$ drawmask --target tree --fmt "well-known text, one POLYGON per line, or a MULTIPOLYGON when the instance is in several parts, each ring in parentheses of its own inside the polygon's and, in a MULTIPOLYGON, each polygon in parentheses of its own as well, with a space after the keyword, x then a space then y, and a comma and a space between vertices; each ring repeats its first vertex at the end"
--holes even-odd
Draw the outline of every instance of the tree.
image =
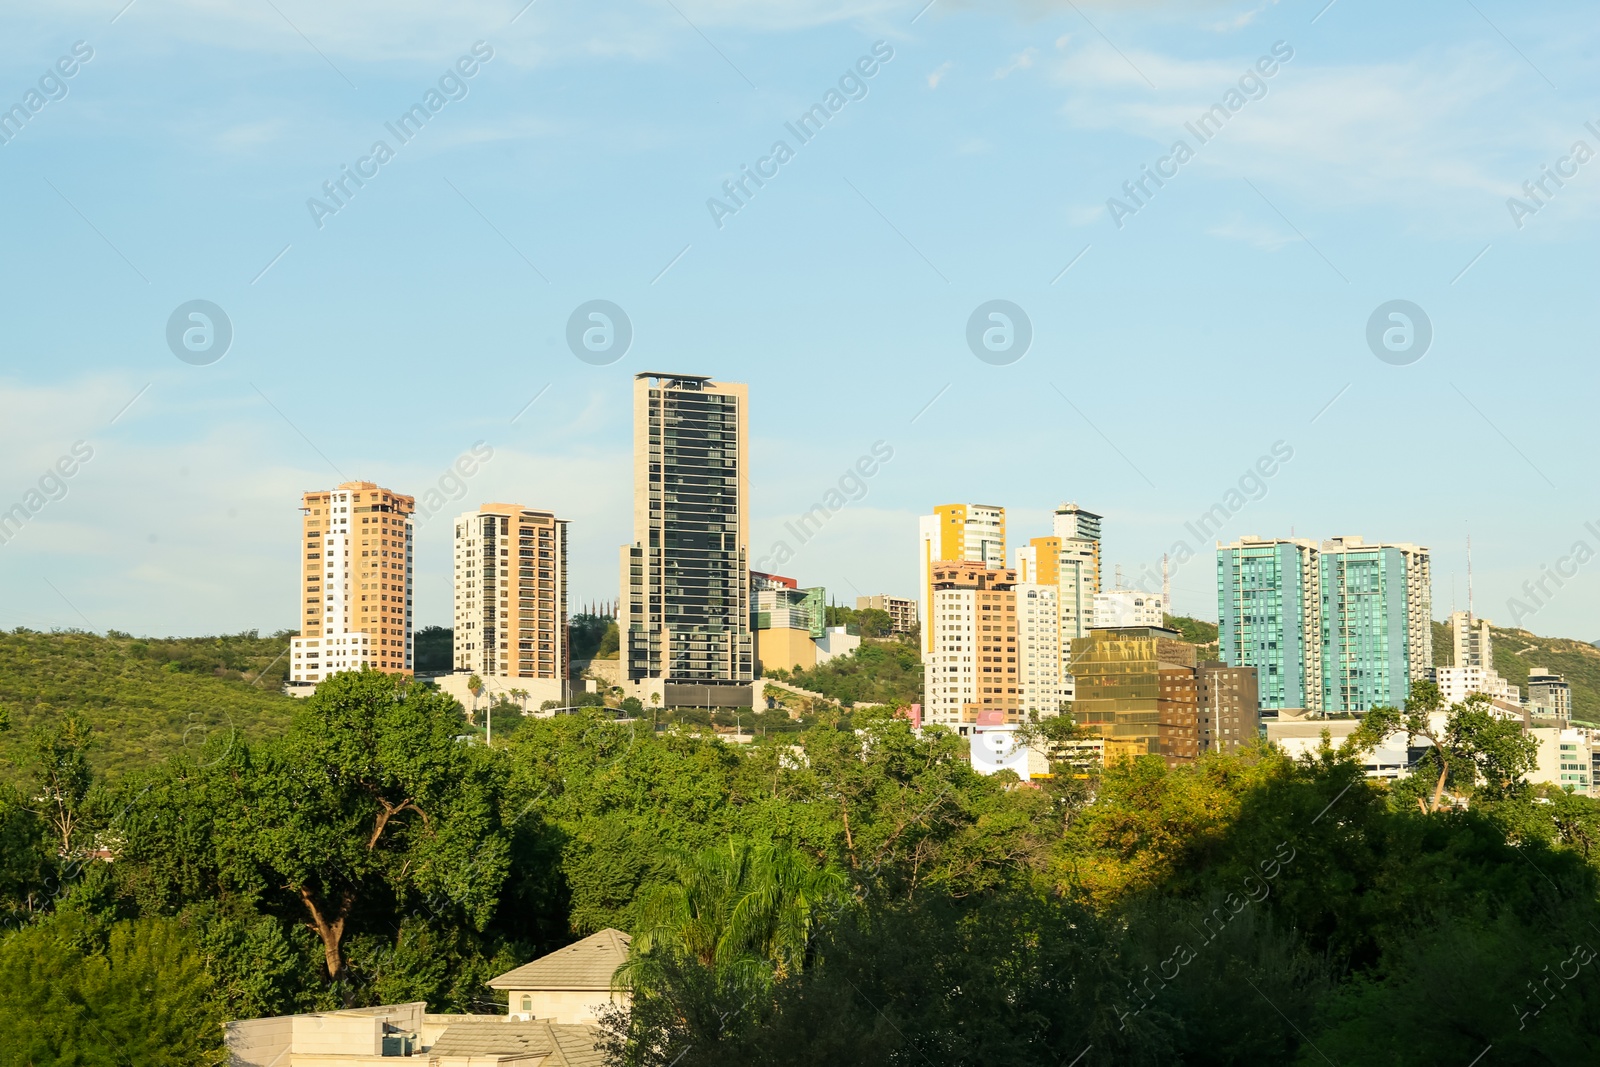
POLYGON ((888 612, 881 609, 859 609, 855 613, 855 621, 862 637, 887 638, 893 631, 892 619, 888 612))
POLYGON ((493 912, 507 868, 507 843, 495 809, 496 781, 491 752, 457 744, 460 710, 452 698, 371 670, 335 675, 322 683, 296 715, 288 738, 268 748, 242 784, 242 817, 251 829, 248 850, 274 884, 286 887, 303 904, 305 921, 322 942, 328 976, 337 981, 346 971, 342 941, 362 906, 390 897, 401 903, 428 898, 432 910, 448 909, 465 924, 481 930, 493 912))
POLYGON ((696 854, 678 853, 674 858, 675 878, 647 895, 642 905, 643 920, 635 938, 636 959, 646 959, 656 946, 668 947, 690 956, 706 967, 754 966, 776 977, 803 969, 812 928, 820 911, 833 903, 844 891, 846 881, 838 870, 822 867, 787 845, 731 837, 724 843, 696 854))
POLYGON ((75 714, 69 714, 59 723, 35 727, 30 736, 28 758, 32 782, 33 811, 49 826, 56 843, 58 855, 64 858, 74 853, 85 800, 94 781, 87 754, 91 744, 89 724, 75 714))
POLYGON ((0 944, 0 1040, 7 1062, 21 1064, 70 1064, 99 1067, 128 1064, 174 1067, 225 1064, 221 1020, 212 996, 213 984, 192 934, 177 921, 146 918, 100 928, 80 914, 66 912, 12 934, 0 944))
POLYGON ((1537 742, 1525 736, 1521 723, 1492 714, 1487 696, 1476 694, 1444 711, 1439 687, 1434 682, 1414 681, 1403 711, 1392 707, 1374 707, 1340 749, 1350 755, 1369 752, 1394 735, 1404 732, 1408 748, 1417 736, 1426 739, 1432 747, 1419 764, 1419 776, 1425 769, 1435 778, 1430 799, 1416 798, 1423 813, 1441 811, 1446 785, 1453 783, 1455 792, 1471 791, 1482 778, 1485 792, 1491 797, 1505 796, 1537 763, 1537 742))

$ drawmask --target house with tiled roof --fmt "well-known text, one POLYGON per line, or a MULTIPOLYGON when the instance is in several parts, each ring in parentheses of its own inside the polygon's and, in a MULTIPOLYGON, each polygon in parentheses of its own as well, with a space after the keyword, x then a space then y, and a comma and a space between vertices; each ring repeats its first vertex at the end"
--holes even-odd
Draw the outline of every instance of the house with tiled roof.
POLYGON ((605 1058, 599 1047, 598 1015, 607 1003, 627 1004, 626 995, 612 990, 612 977, 628 956, 630 937, 610 928, 492 979, 490 987, 509 993, 507 1015, 433 1015, 422 1002, 228 1022, 225 1027, 231 1067, 380 1067, 402 1057, 435 1067, 602 1067, 605 1058))
POLYGON ((522 1019, 544 1019, 567 1024, 594 1024, 602 1007, 608 1004, 627 1005, 627 994, 614 989, 614 973, 628 959, 631 937, 619 930, 608 928, 490 980, 488 984, 493 989, 506 991, 508 995, 508 1016, 522 1019))

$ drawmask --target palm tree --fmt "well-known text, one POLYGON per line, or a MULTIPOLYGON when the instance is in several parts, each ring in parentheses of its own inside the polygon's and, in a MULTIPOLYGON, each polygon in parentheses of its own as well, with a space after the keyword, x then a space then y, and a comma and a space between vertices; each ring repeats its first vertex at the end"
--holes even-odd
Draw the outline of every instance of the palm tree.
POLYGON ((840 898, 846 885, 843 874, 831 867, 819 867, 804 854, 781 843, 734 838, 697 854, 675 854, 676 878, 648 893, 642 903, 641 920, 633 942, 634 953, 621 976, 631 984, 649 986, 661 973, 656 965, 662 953, 692 958, 705 968, 730 972, 746 983, 762 984, 803 969, 813 930, 822 910, 840 898))

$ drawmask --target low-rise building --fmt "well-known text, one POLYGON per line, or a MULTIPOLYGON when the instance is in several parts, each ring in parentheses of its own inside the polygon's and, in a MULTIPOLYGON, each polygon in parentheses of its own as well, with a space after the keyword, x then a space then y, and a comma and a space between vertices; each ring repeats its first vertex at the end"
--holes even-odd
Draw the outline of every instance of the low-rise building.
POLYGON ((1051 778, 1050 759, 1044 740, 1036 738, 1029 744, 1020 736, 1021 726, 1014 722, 1006 722, 1003 711, 979 712, 978 721, 970 729, 970 761, 974 770, 981 774, 990 775, 1009 769, 1025 782, 1051 778))
POLYGON ((381 1067, 403 1057, 433 1067, 599 1067, 605 1063, 597 1021, 606 1005, 627 1006, 629 994, 614 987, 615 972, 628 957, 630 938, 618 930, 607 929, 491 980, 489 986, 508 992, 508 1012, 504 1015, 432 1014, 419 1002, 227 1022, 225 1034, 231 1067, 381 1067))
POLYGON ((1441 695, 1446 704, 1463 703, 1471 694, 1480 693, 1495 700, 1514 705, 1520 705, 1522 701, 1520 688, 1510 684, 1491 668, 1471 665, 1429 668, 1429 673, 1439 687, 1441 695))
POLYGON ((1091 628, 1150 626, 1161 627, 1165 625, 1166 604, 1161 593, 1147 593, 1139 590, 1115 589, 1093 594, 1091 628))
POLYGON ((1600 785, 1594 774, 1595 755, 1600 754, 1600 733, 1581 728, 1536 726, 1527 732, 1539 744, 1537 766, 1528 776, 1529 782, 1552 784, 1583 796, 1600 796, 1600 785))
POLYGON ((846 626, 825 627, 821 635, 814 642, 816 663, 823 664, 836 657, 849 654, 860 647, 862 638, 846 626))
MULTIPOLYGON (((1361 724, 1359 719, 1330 719, 1309 718, 1292 720, 1282 719, 1265 722, 1266 739, 1294 758, 1314 755, 1321 749, 1325 734, 1331 747, 1337 750, 1361 724)), ((1378 749, 1361 754, 1367 778, 1401 779, 1408 776, 1413 759, 1404 732, 1389 737, 1378 749)))
POLYGON ((490 980, 488 986, 508 993, 508 1015, 518 1020, 544 1019, 567 1024, 592 1024, 597 1022, 600 1011, 609 1004, 626 1004, 626 994, 613 989, 613 975, 628 958, 631 937, 620 931, 608 928, 490 980))

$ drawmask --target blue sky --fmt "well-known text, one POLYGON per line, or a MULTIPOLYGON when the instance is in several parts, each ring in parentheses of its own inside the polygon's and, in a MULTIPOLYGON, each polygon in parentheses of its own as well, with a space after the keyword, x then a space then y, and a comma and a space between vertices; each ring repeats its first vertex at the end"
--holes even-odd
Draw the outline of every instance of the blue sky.
MULTIPOLYGON (((630 537, 629 380, 639 370, 686 371, 751 383, 753 558, 879 440, 894 456, 784 569, 839 596, 912 592, 915 516, 946 500, 1006 505, 1013 539, 1047 531, 1049 509, 1071 499, 1105 514, 1105 560, 1131 577, 1183 540, 1200 551, 1173 580, 1179 610, 1216 617, 1211 545, 1186 529, 1280 441, 1294 453, 1219 534, 1362 535, 1432 547, 1436 615, 1464 602, 1470 533, 1479 613, 1543 633, 1598 638, 1596 560, 1534 603, 1521 589, 1583 542, 1600 551, 1588 430, 1595 384, 1592 251, 1600 209, 1600 159, 1575 162, 1574 142, 1600 153, 1594 9, 1573 3, 1160 3, 743 1, 346 3, 62 0, 10 6, 0 25, 0 107, 44 101, 0 151, 6 254, 0 258, 0 510, 22 501, 80 440, 92 450, 0 551, 0 624, 188 634, 294 625, 299 492, 359 477, 421 495, 480 440, 495 450, 454 509, 509 498, 571 519, 573 599, 615 596, 617 546, 630 537), (564 339, 572 310, 594 298, 616 302, 633 323, 632 348, 605 367, 578 360, 564 339), (975 357, 965 338, 971 312, 994 298, 1021 306, 1034 332, 1025 357, 998 367, 975 357), (234 333, 222 360, 191 366, 167 348, 168 316, 196 298, 222 307, 234 333), (1422 307, 1434 336, 1421 360, 1392 366, 1367 347, 1368 317, 1394 298, 1422 307), (491 53, 404 145, 386 129, 479 43, 491 53), (880 43, 891 53, 805 144, 786 129, 880 43), (715 219, 706 203, 784 139, 794 154, 734 215, 715 219), (384 140, 394 152, 335 214, 316 220, 306 203, 384 140), (1276 49, 1281 57, 1204 143, 1185 130, 1276 49), (1106 203, 1156 165, 1176 172, 1129 216, 1106 203), (1521 188, 1547 166, 1572 174, 1531 201, 1521 188), (94 55, 58 81, 47 76, 80 40, 94 55), (1193 158, 1161 164, 1182 137, 1193 158)), ((449 621, 449 549, 442 520, 418 531, 417 621, 449 621)))

